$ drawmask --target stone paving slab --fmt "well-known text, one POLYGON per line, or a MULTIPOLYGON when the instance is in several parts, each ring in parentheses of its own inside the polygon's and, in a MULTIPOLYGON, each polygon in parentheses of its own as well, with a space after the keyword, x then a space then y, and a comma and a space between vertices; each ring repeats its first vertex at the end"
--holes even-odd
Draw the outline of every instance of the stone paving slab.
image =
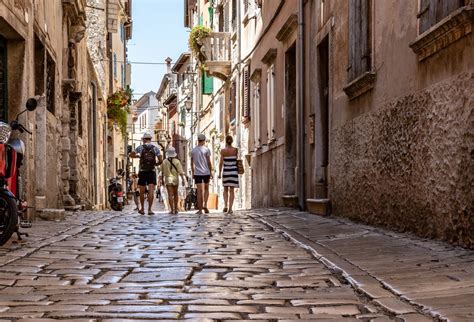
MULTIPOLYGON (((444 319, 454 321, 474 321, 474 251, 457 247, 438 241, 420 239, 411 235, 392 232, 377 228, 354 223, 345 219, 334 217, 323 217, 303 212, 286 209, 273 209, 269 210, 256 210, 241 212, 256 218, 310 251, 336 274, 345 278, 356 288, 365 294, 386 311, 408 321, 427 321, 428 317, 415 313, 421 310, 436 319, 444 319)), ((293 305, 301 303, 292 301, 293 305)))
MULTIPOLYGON (((324 320, 365 321, 380 319, 402 321, 401 315, 411 314, 413 318, 424 317, 416 307, 406 306, 390 298, 372 299, 357 291, 345 277, 329 269, 324 261, 302 245, 291 241, 246 213, 197 215, 191 214, 170 215, 162 213, 152 216, 143 216, 127 210, 123 212, 80 212, 68 215, 63 222, 34 223, 31 236, 22 244, 9 243, 0 250, 0 320, 15 321, 138 321, 157 320, 232 321, 324 320)), ((458 278, 467 278, 458 273, 458 278)))

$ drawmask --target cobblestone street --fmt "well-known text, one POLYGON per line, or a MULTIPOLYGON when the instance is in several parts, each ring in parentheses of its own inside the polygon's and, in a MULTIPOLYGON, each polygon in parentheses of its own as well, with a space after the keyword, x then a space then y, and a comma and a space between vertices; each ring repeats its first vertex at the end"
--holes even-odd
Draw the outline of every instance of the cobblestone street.
POLYGON ((335 319, 374 321, 398 320, 417 321, 430 320, 407 305, 397 316, 376 302, 356 291, 342 278, 332 272, 308 251, 285 238, 248 214, 240 213, 232 215, 214 214, 199 216, 192 214, 143 216, 126 212, 83 212, 69 215, 65 222, 36 222, 27 241, 21 244, 8 243, 0 251, 0 320, 43 321, 50 319, 74 319, 82 321, 155 320, 165 319, 240 320, 260 320, 335 319))

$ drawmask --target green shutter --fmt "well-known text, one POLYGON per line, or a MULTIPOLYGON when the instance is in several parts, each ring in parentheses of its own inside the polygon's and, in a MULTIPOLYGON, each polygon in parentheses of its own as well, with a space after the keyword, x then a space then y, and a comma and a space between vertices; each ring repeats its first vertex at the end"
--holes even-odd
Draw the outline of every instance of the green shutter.
POLYGON ((210 20, 210 26, 212 29, 213 25, 214 11, 214 10, 213 6, 208 8, 210 20))
POLYGON ((204 74, 202 78, 202 93, 206 95, 214 94, 213 93, 213 89, 214 91, 213 84, 213 77, 211 77, 206 74, 204 74))

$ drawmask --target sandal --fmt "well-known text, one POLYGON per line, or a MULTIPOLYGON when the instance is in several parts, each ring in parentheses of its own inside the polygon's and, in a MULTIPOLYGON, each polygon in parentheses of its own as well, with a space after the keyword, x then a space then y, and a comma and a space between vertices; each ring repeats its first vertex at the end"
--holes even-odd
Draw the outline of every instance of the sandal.
POLYGON ((138 213, 144 215, 145 214, 144 210, 139 210, 138 213))
POLYGON ((229 214, 233 214, 233 210, 229 210, 228 213, 229 214))
POLYGON ((154 215, 154 212, 153 211, 149 211, 148 214, 149 215, 154 215))
POLYGON ((223 208, 223 212, 226 213, 227 213, 228 209, 229 208, 223 208))
POLYGON ((204 207, 203 209, 205 213, 209 213, 210 212, 207 207, 204 207))

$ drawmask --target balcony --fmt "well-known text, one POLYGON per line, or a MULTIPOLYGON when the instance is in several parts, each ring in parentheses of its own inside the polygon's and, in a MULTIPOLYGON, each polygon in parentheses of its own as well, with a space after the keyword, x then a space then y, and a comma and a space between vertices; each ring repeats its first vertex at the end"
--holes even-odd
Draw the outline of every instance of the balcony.
POLYGON ((85 26, 86 15, 85 13, 86 1, 84 0, 62 0, 63 9, 64 9, 71 19, 72 23, 72 25, 85 26))
POLYGON ((222 32, 212 32, 210 36, 203 39, 201 51, 204 57, 204 67, 208 75, 216 77, 225 81, 231 75, 231 37, 230 33, 222 32))

